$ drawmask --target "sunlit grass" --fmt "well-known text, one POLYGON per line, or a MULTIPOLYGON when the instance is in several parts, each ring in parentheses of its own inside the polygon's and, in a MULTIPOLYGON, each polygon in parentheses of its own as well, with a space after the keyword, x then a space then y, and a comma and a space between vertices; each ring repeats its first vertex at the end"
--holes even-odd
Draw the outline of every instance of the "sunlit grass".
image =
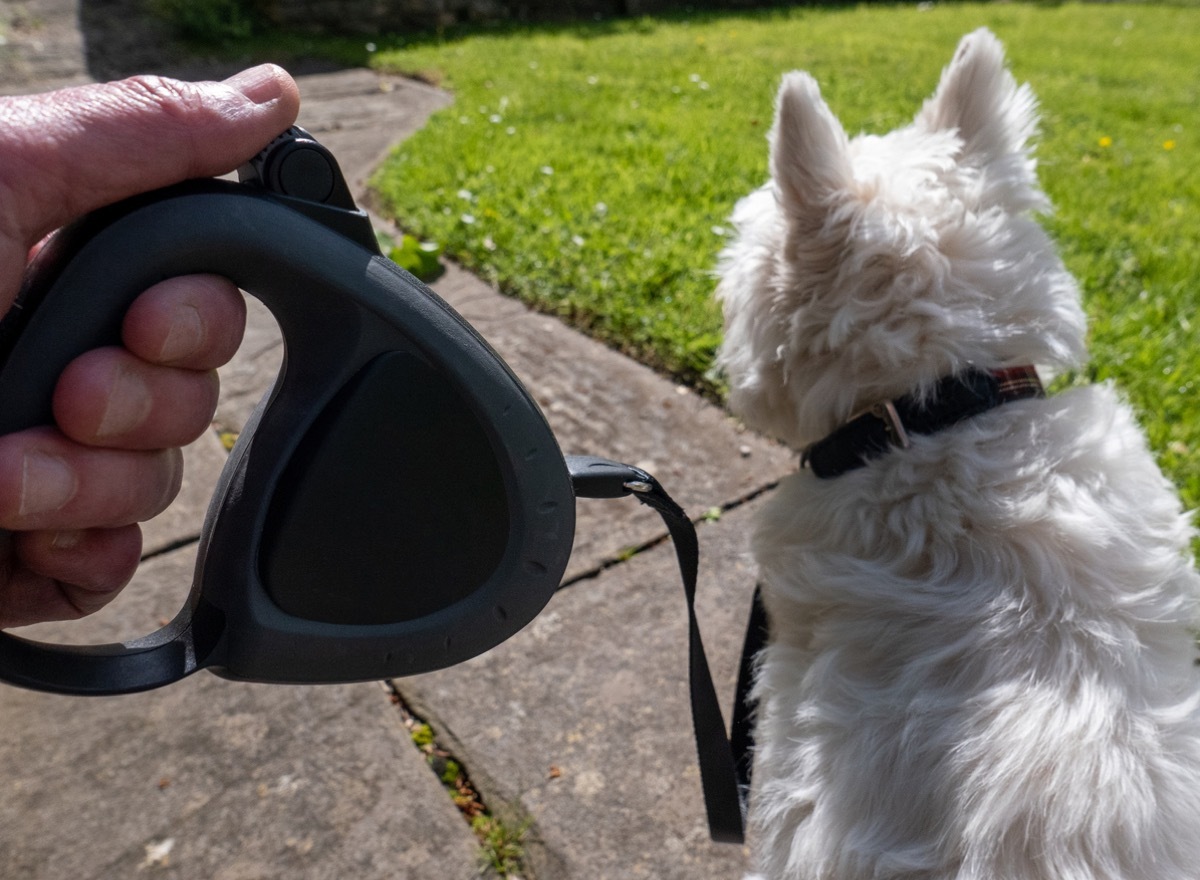
POLYGON ((1043 125, 1038 151, 1042 181, 1058 208, 1047 223, 1084 287, 1093 328, 1094 361, 1085 379, 1114 378, 1140 410, 1154 447, 1192 506, 1200 504, 1200 317, 1195 314, 1200 245, 1200 10, 1190 5, 1030 5, 1012 3, 795 9, 567 27, 494 30, 396 48, 381 40, 376 65, 437 80, 458 98, 394 155, 376 180, 386 203, 405 226, 442 243, 449 254, 538 308, 562 314, 611 344, 700 387, 718 391, 706 377, 721 330, 710 277, 733 203, 766 177, 765 135, 780 74, 796 67, 811 71, 848 130, 881 131, 906 122, 934 87, 961 34, 986 24, 1006 43, 1017 79, 1031 82, 1042 103, 1043 125))

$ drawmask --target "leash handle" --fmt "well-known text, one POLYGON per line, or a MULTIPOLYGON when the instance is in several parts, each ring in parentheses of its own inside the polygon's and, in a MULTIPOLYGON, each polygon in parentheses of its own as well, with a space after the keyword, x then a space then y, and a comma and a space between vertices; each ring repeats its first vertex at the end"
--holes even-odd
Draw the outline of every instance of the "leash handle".
POLYGON ((744 805, 739 789, 737 769, 703 644, 695 608, 699 554, 698 540, 694 526, 684 511, 666 492, 653 476, 638 468, 591 456, 565 456, 577 497, 612 498, 632 495, 661 516, 672 538, 682 579, 689 620, 689 683, 694 732, 711 839, 718 842, 741 844, 744 840, 744 805))
POLYGON ((55 236, 30 266, 16 303, 0 321, 0 435, 53 423, 52 396, 58 377, 74 357, 101 345, 119 344, 124 313, 141 291, 166 278, 202 272, 224 275, 268 306, 280 328, 287 351, 277 381, 250 419, 223 469, 200 536, 190 598, 172 624, 133 643, 76 647, 35 642, 0 632, 0 681, 57 693, 124 694, 162 686, 204 667, 231 679, 283 683, 350 682, 408 675, 456 664, 501 643, 535 617, 554 594, 569 557, 574 529, 574 494, 557 442, 531 395, 478 333, 434 293, 380 254, 367 215, 355 209, 333 157, 302 130, 292 128, 241 171, 242 182, 198 180, 144 194, 89 214, 55 236))

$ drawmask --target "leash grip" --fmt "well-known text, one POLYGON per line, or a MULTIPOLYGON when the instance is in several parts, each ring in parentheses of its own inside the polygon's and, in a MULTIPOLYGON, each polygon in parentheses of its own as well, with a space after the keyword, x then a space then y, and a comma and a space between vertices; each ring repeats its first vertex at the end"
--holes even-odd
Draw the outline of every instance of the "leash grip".
POLYGON ((0 681, 61 693, 121 693, 157 687, 206 667, 230 679, 300 683, 371 680, 442 668, 476 655, 511 636, 538 613, 555 591, 568 559, 574 530, 574 499, 561 454, 541 412, 508 368, 469 325, 437 296, 378 253, 372 237, 350 235, 324 221, 330 210, 343 222, 355 212, 297 201, 247 184, 213 180, 191 182, 116 204, 59 233, 33 264, 17 306, 0 327, 0 434, 52 423, 51 398, 58 377, 71 360, 94 347, 119 343, 123 315, 140 292, 166 278, 197 273, 222 274, 264 302, 279 324, 287 348, 281 374, 245 429, 223 472, 206 517, 191 594, 176 620, 155 634, 128 644, 78 648, 34 643, 0 632, 0 681))

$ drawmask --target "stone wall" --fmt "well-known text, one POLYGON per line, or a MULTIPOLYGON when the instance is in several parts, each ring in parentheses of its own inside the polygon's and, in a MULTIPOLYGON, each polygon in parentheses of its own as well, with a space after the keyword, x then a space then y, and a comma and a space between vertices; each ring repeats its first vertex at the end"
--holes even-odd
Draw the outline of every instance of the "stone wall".
POLYGON ((306 30, 324 33, 372 34, 444 27, 460 23, 483 23, 510 20, 559 20, 649 14, 692 7, 748 7, 766 5, 759 0, 727 0, 723 2, 682 3, 677 0, 556 0, 257 0, 265 18, 273 24, 295 30, 306 30))

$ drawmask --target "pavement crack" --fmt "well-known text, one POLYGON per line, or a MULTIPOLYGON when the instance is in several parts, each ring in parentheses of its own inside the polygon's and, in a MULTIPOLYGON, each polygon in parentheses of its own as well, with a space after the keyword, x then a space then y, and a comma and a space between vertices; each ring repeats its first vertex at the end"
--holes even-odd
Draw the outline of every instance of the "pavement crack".
POLYGON ((521 809, 493 810, 484 799, 461 757, 444 738, 440 738, 433 725, 408 702, 394 682, 386 681, 382 683, 392 704, 396 707, 414 745, 422 754, 479 842, 482 865, 497 876, 525 880, 535 880, 525 857, 525 843, 532 826, 532 818, 524 817, 521 809), (515 821, 507 816, 514 813, 523 816, 515 821))
POLYGON ((200 539, 200 534, 182 537, 146 552, 140 557, 140 561, 143 562, 159 557, 198 543, 200 539))
MULTIPOLYGON (((593 580, 609 569, 622 564, 644 552, 669 541, 669 534, 664 530, 642 543, 629 547, 590 568, 564 580, 558 587, 559 592, 580 583, 593 580)), ((693 525, 719 520, 721 516, 752 502, 778 487, 780 481, 776 480, 755 489, 721 505, 708 508, 705 512, 697 516, 689 517, 693 525)))

